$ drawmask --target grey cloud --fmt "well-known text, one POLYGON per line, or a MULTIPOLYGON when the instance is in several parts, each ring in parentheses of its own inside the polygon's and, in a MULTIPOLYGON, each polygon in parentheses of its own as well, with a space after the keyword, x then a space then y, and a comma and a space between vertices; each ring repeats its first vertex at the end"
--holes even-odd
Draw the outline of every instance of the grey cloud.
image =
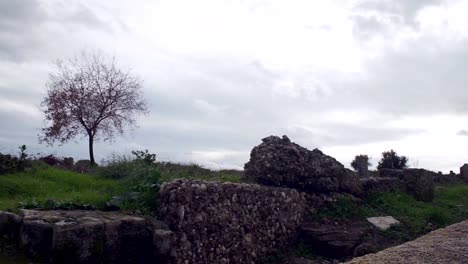
POLYGON ((54 5, 46 5, 36 0, 27 0, 23 1, 0 1, 0 58, 18 62, 23 62, 42 55, 49 45, 58 41, 62 34, 51 29, 45 25, 53 23, 57 26, 55 30, 61 29, 68 34, 76 34, 70 26, 82 27, 92 30, 102 30, 110 33, 111 29, 106 21, 101 20, 90 8, 79 2, 62 4, 58 3, 54 5), (55 10, 46 9, 51 8, 55 10), (56 11, 55 13, 50 11, 56 11))
POLYGON ((457 132, 458 137, 459 136, 468 136, 468 131, 463 129, 457 132))

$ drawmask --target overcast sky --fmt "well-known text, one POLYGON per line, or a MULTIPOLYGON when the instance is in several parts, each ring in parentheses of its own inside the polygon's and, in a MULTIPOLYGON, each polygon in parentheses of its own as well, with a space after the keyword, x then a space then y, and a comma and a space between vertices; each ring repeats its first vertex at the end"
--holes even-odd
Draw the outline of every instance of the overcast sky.
POLYGON ((32 153, 41 152, 87 159, 87 144, 80 140, 60 146, 49 147, 39 144, 37 136, 44 122, 39 107, 53 60, 69 58, 84 49, 100 49, 116 57, 122 67, 131 68, 143 81, 144 93, 150 105, 150 114, 139 119, 139 128, 112 143, 101 143, 96 146, 97 161, 108 157, 112 152, 127 153, 134 149, 147 149, 158 154, 160 160, 195 162, 214 168, 242 168, 249 157, 250 150, 266 136, 287 134, 293 141, 311 149, 317 147, 347 165, 356 154, 368 154, 375 165, 383 152, 392 148, 398 153, 409 157, 411 166, 444 171, 457 170, 468 158, 468 1, 416 0, 313 1, 307 0, 169 0, 165 1, 139 0, 130 1, 0 0, 0 152, 16 151, 17 145, 26 144, 32 153))

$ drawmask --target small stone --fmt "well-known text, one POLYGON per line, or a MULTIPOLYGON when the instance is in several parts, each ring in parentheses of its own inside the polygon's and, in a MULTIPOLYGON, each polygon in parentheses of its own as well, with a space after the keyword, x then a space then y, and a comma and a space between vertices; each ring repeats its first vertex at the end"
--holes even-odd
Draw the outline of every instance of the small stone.
POLYGON ((384 231, 390 228, 391 226, 400 224, 400 222, 391 216, 387 216, 383 217, 371 217, 366 219, 376 227, 383 231, 384 231))

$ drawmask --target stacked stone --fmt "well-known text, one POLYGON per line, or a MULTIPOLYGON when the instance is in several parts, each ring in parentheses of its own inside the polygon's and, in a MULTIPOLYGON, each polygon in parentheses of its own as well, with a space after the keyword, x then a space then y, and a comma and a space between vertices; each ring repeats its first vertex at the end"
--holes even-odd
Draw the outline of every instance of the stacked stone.
POLYGON ((276 252, 289 245, 296 237, 299 225, 301 224, 306 202, 304 194, 292 189, 267 187, 254 184, 241 184, 199 181, 195 180, 176 180, 162 186, 160 192, 161 212, 166 222, 175 233, 177 237, 175 249, 177 257, 177 263, 253 263, 260 257, 276 252))

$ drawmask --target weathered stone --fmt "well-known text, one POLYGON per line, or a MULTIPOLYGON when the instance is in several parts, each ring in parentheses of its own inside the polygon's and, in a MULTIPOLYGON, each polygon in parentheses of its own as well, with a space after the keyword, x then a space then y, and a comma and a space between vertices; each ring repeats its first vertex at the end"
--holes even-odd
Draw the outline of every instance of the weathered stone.
POLYGON ((177 263, 182 263, 187 260, 191 263, 250 263, 263 256, 279 251, 293 242, 305 211, 306 205, 304 194, 293 189, 268 187, 255 184, 240 184, 191 180, 178 180, 162 185, 160 193, 161 214, 176 236, 176 242, 174 247, 177 263))
POLYGON ((379 171, 381 177, 399 179, 401 182, 401 186, 402 190, 409 194, 413 196, 418 200, 423 201, 432 201, 434 194, 434 178, 438 175, 434 172, 422 169, 405 169, 401 170, 387 169, 382 169, 379 171))
POLYGON ((417 200, 424 201, 432 201, 434 194, 434 184, 433 177, 432 173, 427 171, 423 169, 403 169, 403 175, 404 187, 407 193, 413 195, 417 200))
POLYGON ((0 211, 0 238, 5 237, 9 239, 17 239, 19 235, 19 231, 21 222, 21 217, 13 213, 0 211))
POLYGON ((22 219, 21 236, 21 244, 28 256, 45 263, 145 263, 153 259, 153 252, 158 249, 153 249, 153 232, 150 225, 144 218, 125 215, 116 213, 92 211, 47 211, 21 210, 22 219))
POLYGON ((262 139, 262 143, 252 149, 249 162, 245 164, 245 176, 263 185, 279 186, 293 188, 309 192, 325 193, 336 192, 343 192, 358 193, 360 189, 358 178, 354 172, 345 169, 343 165, 333 158, 324 154, 320 150, 316 149, 311 151, 292 142, 285 136, 281 138, 275 136, 271 136, 266 138, 262 139))
POLYGON ((468 220, 460 223, 452 225, 448 227, 434 231, 415 240, 393 247, 384 250, 374 254, 369 254, 355 259, 346 263, 353 264, 390 263, 426 264, 447 263, 468 263, 468 239, 466 239, 468 235, 468 220))
POLYGON ((380 230, 384 231, 395 225, 401 224, 400 223, 400 222, 391 216, 385 216, 383 217, 373 217, 367 218, 367 220, 380 230))
POLYGON ((461 168, 460 166, 460 177, 461 177, 463 181, 468 182, 468 164, 464 164, 461 168))
POLYGON ((368 177, 370 178, 366 178, 360 179, 362 187, 362 193, 366 195, 369 195, 377 193, 384 192, 399 190, 402 190, 403 186, 403 182, 401 179, 393 177, 368 177))
POLYGON ((352 256, 356 247, 361 244, 364 236, 370 232, 369 225, 359 223, 349 224, 330 222, 331 223, 319 222, 310 222, 301 224, 300 237, 303 242, 312 246, 315 250, 319 251, 322 255, 334 258, 338 258, 352 256))

